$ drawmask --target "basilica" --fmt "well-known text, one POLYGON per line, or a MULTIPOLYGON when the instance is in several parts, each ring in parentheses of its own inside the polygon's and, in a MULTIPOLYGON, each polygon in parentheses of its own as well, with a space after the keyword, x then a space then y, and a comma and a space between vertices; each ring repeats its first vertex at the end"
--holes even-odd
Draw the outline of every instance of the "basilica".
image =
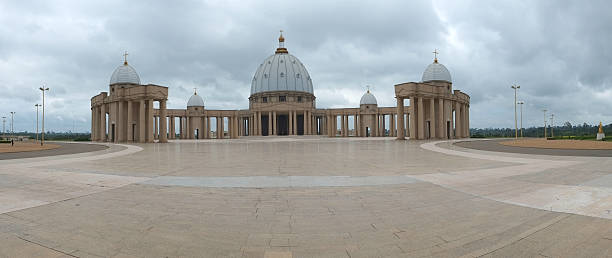
POLYGON ((139 143, 166 142, 170 139, 184 139, 237 138, 246 136, 301 135, 325 135, 331 137, 395 137, 399 139, 448 139, 469 137, 469 95, 453 88, 451 76, 447 68, 435 59, 424 71, 421 81, 395 84, 396 107, 379 107, 375 97, 368 89, 361 98, 359 107, 349 108, 317 108, 313 81, 304 64, 284 46, 285 39, 281 33, 277 50, 259 65, 252 79, 248 110, 219 110, 206 108, 202 97, 195 92, 187 101, 185 109, 168 109, 166 103, 169 92, 169 87, 152 84, 142 85, 137 71, 125 61, 112 73, 108 92, 102 92, 91 99, 91 140, 103 142, 134 142, 139 143), (409 98, 409 105, 404 104, 409 98))

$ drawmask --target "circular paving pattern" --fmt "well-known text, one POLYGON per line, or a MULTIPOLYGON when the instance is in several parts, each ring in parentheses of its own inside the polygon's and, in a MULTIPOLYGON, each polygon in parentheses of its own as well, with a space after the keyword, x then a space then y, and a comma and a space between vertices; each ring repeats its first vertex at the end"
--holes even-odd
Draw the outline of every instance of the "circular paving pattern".
POLYGON ((506 155, 461 148, 451 142, 398 141, 391 138, 245 137, 237 140, 179 140, 164 144, 114 145, 103 151, 31 159, 26 162, 15 160, 0 161, 0 257, 202 257, 479 257, 483 256, 502 257, 604 257, 612 251, 612 173, 608 172, 612 159, 587 157, 548 157, 516 154, 506 155))

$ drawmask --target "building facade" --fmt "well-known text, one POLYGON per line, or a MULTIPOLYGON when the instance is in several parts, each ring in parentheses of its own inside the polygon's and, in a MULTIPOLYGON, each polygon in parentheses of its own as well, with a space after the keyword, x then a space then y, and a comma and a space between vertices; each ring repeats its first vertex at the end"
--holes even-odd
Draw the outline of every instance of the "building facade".
POLYGON ((209 139, 238 138, 242 136, 301 135, 325 135, 331 137, 396 137, 400 139, 448 139, 469 137, 469 95, 453 89, 450 73, 436 58, 426 69, 420 82, 410 82, 395 85, 397 107, 379 107, 375 96, 368 90, 361 98, 359 108, 317 109, 312 79, 305 66, 298 58, 290 54, 284 44, 285 40, 281 33, 278 47, 274 54, 264 60, 257 69, 252 80, 248 110, 218 110, 205 108, 204 101, 196 92, 189 98, 185 109, 167 109, 168 87, 152 84, 142 85, 135 69, 128 64, 127 60, 112 73, 108 92, 103 92, 91 98, 92 124, 92 141, 125 142, 165 142, 169 139, 209 139), (409 105, 405 106, 405 99, 410 99, 409 105), (154 108, 154 102, 158 102, 158 108, 154 108), (213 120, 216 128, 211 128, 213 120))

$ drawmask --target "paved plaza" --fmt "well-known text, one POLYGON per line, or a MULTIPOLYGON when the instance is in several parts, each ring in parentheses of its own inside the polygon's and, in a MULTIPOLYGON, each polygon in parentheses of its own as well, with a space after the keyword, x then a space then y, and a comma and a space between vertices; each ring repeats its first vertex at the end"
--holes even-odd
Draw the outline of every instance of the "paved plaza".
POLYGON ((332 138, 312 136, 292 137, 246 137, 228 140, 179 140, 164 144, 119 145, 107 144, 94 151, 66 155, 0 160, 0 257, 405 257, 611 257, 612 248, 612 159, 608 157, 560 156, 495 152, 466 148, 449 141, 400 141, 390 138, 332 138))

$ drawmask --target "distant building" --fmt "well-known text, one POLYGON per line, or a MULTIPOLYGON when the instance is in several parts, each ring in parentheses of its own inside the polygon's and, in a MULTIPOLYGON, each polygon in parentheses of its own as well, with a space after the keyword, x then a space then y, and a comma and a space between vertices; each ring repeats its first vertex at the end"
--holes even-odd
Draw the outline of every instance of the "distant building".
POLYGON ((368 89, 361 98, 359 107, 351 108, 317 109, 312 79, 306 68, 297 57, 290 54, 284 44, 285 39, 281 33, 278 49, 260 64, 252 80, 248 110, 221 110, 207 109, 201 96, 194 92, 187 102, 186 109, 166 109, 168 87, 151 84, 141 85, 140 78, 135 69, 129 65, 126 58, 123 65, 119 66, 111 76, 109 92, 103 92, 91 98, 92 124, 92 141, 129 142, 165 142, 176 137, 176 123, 180 124, 178 135, 180 139, 235 138, 242 136, 295 135, 311 135, 375 137, 387 136, 402 139, 407 136, 413 139, 447 139, 469 137, 469 95, 453 89, 450 73, 436 58, 426 69, 420 82, 411 82, 394 85, 398 107, 379 107, 375 97, 368 89), (353 129, 349 130, 349 117, 353 118, 353 129), (211 119, 215 120, 216 130, 211 130, 211 119), (410 106, 404 106, 404 99, 410 99, 410 106), (159 109, 153 108, 155 101, 159 102, 159 109), (226 119, 228 127, 227 134, 224 127, 226 119))

